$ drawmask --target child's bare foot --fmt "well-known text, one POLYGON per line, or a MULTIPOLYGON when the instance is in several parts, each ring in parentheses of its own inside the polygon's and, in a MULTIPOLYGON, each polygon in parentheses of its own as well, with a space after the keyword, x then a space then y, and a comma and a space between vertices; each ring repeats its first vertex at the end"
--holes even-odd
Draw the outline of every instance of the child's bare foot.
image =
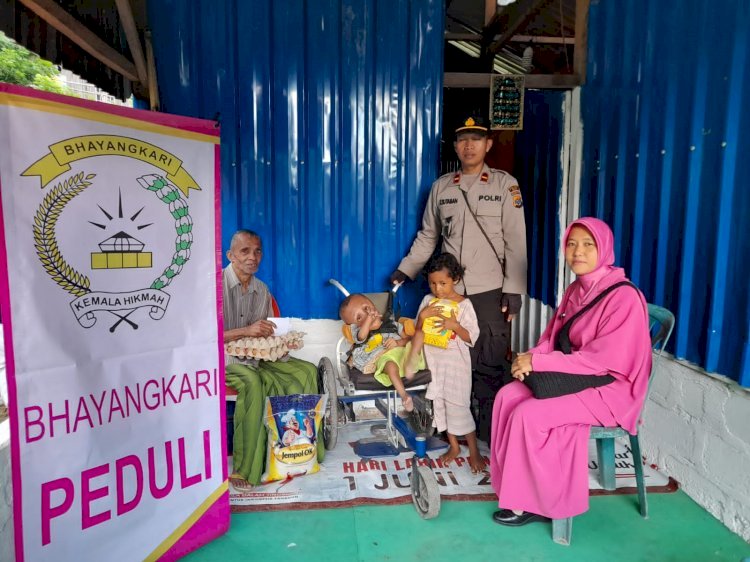
POLYGON ((454 460, 457 458, 460 453, 460 446, 456 445, 456 446, 451 445, 449 449, 444 454, 440 456, 440 460, 447 466, 454 460))
POLYGON ((406 411, 411 413, 414 409, 414 405, 412 397, 407 393, 405 393, 405 395, 401 397, 403 406, 406 411))
POLYGON ((484 459, 478 451, 470 452, 469 460, 469 464, 473 475, 483 472, 486 468, 486 464, 484 459))
POLYGON ((251 483, 237 473, 233 473, 229 478, 229 482, 232 487, 236 490, 241 493, 249 490, 253 487, 251 483))

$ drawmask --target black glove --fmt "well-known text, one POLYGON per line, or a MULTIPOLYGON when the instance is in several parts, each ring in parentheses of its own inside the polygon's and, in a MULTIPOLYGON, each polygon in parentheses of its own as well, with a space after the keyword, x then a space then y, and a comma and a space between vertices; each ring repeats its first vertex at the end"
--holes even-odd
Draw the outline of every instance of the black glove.
POLYGON ((519 313, 521 309, 522 303, 522 298, 520 294, 503 293, 501 299, 501 310, 505 309, 504 310, 505 316, 511 315, 515 315, 519 313))
POLYGON ((408 278, 406 274, 401 271, 397 269, 391 274, 389 281, 392 285, 405 282, 408 278))

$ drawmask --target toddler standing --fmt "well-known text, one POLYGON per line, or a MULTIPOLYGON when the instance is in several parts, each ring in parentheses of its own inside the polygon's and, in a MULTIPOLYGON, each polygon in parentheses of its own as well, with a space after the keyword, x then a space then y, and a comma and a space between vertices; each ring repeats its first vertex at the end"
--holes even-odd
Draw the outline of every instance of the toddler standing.
MULTIPOLYGON (((454 332, 446 348, 424 345, 423 349, 427 365, 433 378, 427 389, 426 398, 433 400, 434 424, 438 431, 446 431, 450 447, 440 458, 447 465, 460 454, 459 436, 465 436, 469 450, 469 461, 472 472, 477 473, 485 469, 485 463, 478 449, 475 423, 470 408, 472 378, 471 363, 469 348, 473 346, 479 335, 477 316, 470 300, 456 292, 455 286, 462 278, 464 269, 452 254, 444 253, 431 259, 424 268, 432 294, 426 296, 421 303, 417 321, 415 340, 420 341, 424 338, 422 328, 426 318, 437 317, 434 327, 454 332), (453 310, 447 319, 442 314, 442 308, 438 303, 430 304, 434 298, 451 300, 458 304, 458 315, 453 310)), ((407 363, 407 373, 411 374, 415 370, 417 357, 410 356, 407 363)))

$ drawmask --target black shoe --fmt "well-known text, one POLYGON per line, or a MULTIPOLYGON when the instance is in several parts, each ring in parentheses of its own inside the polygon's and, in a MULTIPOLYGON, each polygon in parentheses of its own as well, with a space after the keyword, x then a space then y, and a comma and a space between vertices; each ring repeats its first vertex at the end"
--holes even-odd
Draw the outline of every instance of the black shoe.
POLYGON ((508 526, 521 526, 533 522, 542 522, 549 521, 549 518, 529 512, 525 512, 520 515, 516 515, 511 509, 502 509, 495 512, 492 517, 494 522, 508 526))

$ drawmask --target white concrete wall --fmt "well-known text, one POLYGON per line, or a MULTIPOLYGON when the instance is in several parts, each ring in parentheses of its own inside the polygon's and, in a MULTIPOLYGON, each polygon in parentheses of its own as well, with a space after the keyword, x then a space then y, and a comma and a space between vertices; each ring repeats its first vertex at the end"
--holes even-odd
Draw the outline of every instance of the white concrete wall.
POLYGON ((648 461, 654 463, 680 483, 682 489, 735 533, 750 541, 750 391, 723 377, 707 375, 704 371, 686 362, 675 360, 666 355, 660 360, 644 415, 644 423, 640 431, 642 451, 648 461))
POLYGON ((304 343, 304 348, 291 354, 298 358, 309 361, 317 365, 322 356, 326 356, 333 362, 336 358, 336 344, 341 336, 341 322, 332 320, 303 320, 295 318, 291 319, 292 329, 305 332, 304 343))

